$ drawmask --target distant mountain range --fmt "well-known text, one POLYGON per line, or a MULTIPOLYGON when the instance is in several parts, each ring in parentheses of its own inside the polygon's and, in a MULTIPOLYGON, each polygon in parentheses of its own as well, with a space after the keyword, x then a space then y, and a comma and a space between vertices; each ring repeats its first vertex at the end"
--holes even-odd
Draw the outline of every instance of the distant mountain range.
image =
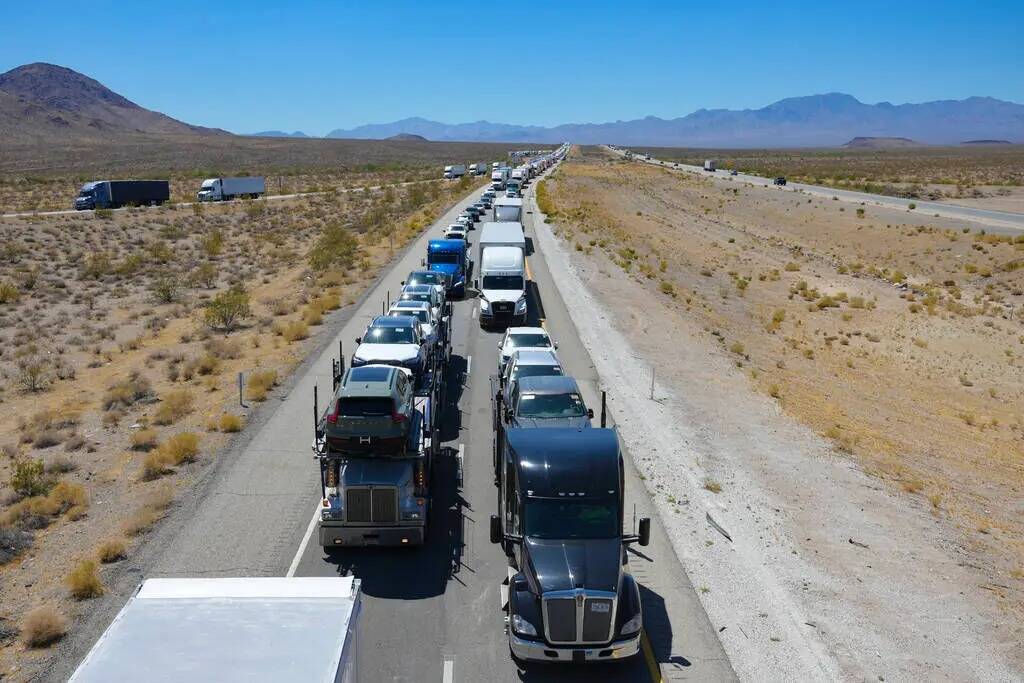
POLYGON ((247 134, 252 137, 280 137, 305 138, 312 137, 300 131, 297 131, 290 133, 278 130, 270 130, 247 134))
MULTIPOLYGON (((326 136, 332 138, 554 143, 564 141, 588 144, 654 145, 700 147, 739 147, 838 146, 850 141, 851 146, 934 144, 1024 142, 1024 105, 983 97, 898 105, 888 103, 866 104, 847 94, 833 93, 784 99, 762 108, 750 110, 702 109, 680 118, 666 119, 651 116, 641 119, 600 123, 574 123, 548 127, 486 122, 448 124, 417 118, 332 131, 326 136)), ((0 139, 45 141, 118 136, 128 133, 190 135, 229 135, 228 131, 195 126, 142 107, 78 72, 54 64, 32 63, 0 74, 0 139)), ((270 130, 253 135, 276 137, 308 137, 305 133, 270 130)))
POLYGON ((1024 105, 985 97, 896 105, 890 103, 866 104, 847 94, 829 93, 784 99, 762 108, 752 110, 702 109, 680 118, 666 119, 651 116, 641 119, 593 124, 565 124, 553 127, 523 126, 483 121, 460 124, 446 124, 419 118, 411 118, 391 123, 366 125, 347 130, 334 130, 326 137, 366 139, 384 139, 401 133, 416 134, 436 141, 573 142, 586 144, 609 143, 627 145, 649 145, 703 147, 742 147, 837 146, 856 137, 895 138, 903 137, 927 144, 952 144, 971 139, 1003 139, 1024 143, 1024 105))
POLYGON ((102 137, 120 133, 181 134, 227 134, 226 131, 191 125, 142 107, 107 88, 95 80, 65 67, 44 63, 34 63, 18 67, 0 75, 0 135, 24 139, 89 138, 102 137))

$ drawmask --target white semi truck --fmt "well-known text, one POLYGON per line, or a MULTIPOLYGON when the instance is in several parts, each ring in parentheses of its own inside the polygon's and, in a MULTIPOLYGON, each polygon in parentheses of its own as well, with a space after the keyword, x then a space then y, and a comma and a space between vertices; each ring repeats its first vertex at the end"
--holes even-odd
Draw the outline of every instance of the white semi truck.
POLYGON ((210 178, 204 180, 197 194, 197 201, 225 201, 243 197, 258 198, 266 193, 265 177, 232 177, 210 178))
POLYGON ((706 159, 704 162, 703 169, 708 172, 715 172, 717 169, 717 161, 713 159, 706 159))
POLYGON ((113 681, 220 683, 227 681, 269 682, 284 681, 316 681, 324 683, 357 683, 357 637, 361 606, 360 580, 349 577, 250 577, 242 578, 154 578, 143 581, 69 679, 73 683, 109 683, 113 681))
POLYGON ((509 178, 509 169, 500 167, 491 171, 491 179, 492 182, 491 187, 494 189, 504 191, 506 183, 509 178))
POLYGON ((480 321, 481 327, 497 324, 523 325, 527 317, 526 274, 525 267, 526 245, 524 231, 520 222, 490 222, 483 225, 479 242, 479 279, 476 284, 480 299, 480 321))
POLYGON ((449 165, 444 167, 444 172, 443 177, 446 179, 453 179, 460 178, 465 175, 466 171, 465 165, 458 164, 460 165, 449 165))

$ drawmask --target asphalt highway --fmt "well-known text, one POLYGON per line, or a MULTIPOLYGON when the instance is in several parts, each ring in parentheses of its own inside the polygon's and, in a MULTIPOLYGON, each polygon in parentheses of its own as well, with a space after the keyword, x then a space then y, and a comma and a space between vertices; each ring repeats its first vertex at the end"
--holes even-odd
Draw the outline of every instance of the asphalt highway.
MULTIPOLYGON (((495 372, 499 332, 479 329, 477 301, 470 296, 454 305, 453 352, 449 371, 444 424, 445 454, 435 468, 435 494, 428 542, 423 548, 324 550, 319 546, 313 516, 320 499, 319 472, 311 454, 313 386, 325 397, 331 390, 331 364, 341 341, 349 358, 367 323, 381 311, 381 302, 396 295, 407 272, 419 268, 429 239, 435 238, 481 190, 474 191, 435 223, 402 255, 348 316, 335 336, 297 370, 293 379, 273 394, 228 452, 219 454, 210 471, 145 547, 123 583, 158 576, 325 576, 353 574, 361 579, 365 603, 358 630, 358 662, 362 681, 585 681, 736 680, 732 668, 690 582, 672 550, 650 498, 626 453, 627 527, 633 516, 652 516, 652 544, 630 551, 630 568, 642 586, 646 640, 641 655, 628 662, 584 667, 546 665, 519 670, 509 655, 498 588, 507 570, 500 547, 489 544, 487 520, 496 507, 497 493, 493 483, 489 375, 495 372)), ((586 352, 549 273, 543 254, 536 250, 528 256, 531 322, 544 325, 557 342, 563 367, 580 381, 585 399, 598 413, 600 381, 586 352)), ((65 666, 73 668, 115 613, 119 603, 112 599, 68 653, 65 666)), ((528 239, 532 238, 534 212, 523 215, 528 239)), ((479 229, 470 232, 471 245, 479 233, 479 229)))

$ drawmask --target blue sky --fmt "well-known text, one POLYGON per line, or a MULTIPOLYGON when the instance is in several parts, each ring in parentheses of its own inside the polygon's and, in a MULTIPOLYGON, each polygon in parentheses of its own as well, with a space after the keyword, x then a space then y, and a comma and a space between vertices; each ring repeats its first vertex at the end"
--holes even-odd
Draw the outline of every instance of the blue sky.
POLYGON ((86 4, 32 0, 5 14, 0 51, 0 72, 27 62, 48 61, 81 71, 140 104, 190 122, 247 133, 276 127, 321 135, 334 128, 419 116, 452 123, 477 120, 546 125, 638 118, 649 114, 671 119, 701 108, 756 108, 788 96, 841 90, 867 102, 910 102, 983 95, 1024 103, 1024 2, 873 2, 714 2, 574 2, 365 2, 229 0, 168 2, 91 0, 86 4))

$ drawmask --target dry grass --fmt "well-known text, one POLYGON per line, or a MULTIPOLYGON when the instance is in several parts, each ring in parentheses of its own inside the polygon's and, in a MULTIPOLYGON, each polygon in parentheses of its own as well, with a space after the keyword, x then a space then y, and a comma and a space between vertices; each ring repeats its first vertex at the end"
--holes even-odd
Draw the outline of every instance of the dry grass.
POLYGON ((156 447, 158 442, 158 433, 156 429, 150 428, 143 428, 132 433, 131 438, 131 449, 139 451, 149 451, 156 447))
POLYGON ((97 549, 97 559, 104 564, 110 564, 125 559, 126 555, 126 543, 121 539, 115 538, 104 541, 97 549))
POLYGON ((148 492, 145 503, 123 522, 122 527, 125 534, 133 537, 147 533, 165 515, 167 510, 173 502, 173 488, 168 484, 164 484, 148 492))
POLYGON ((65 634, 67 630, 67 621, 61 614, 51 607, 43 606, 35 609, 28 613, 21 624, 21 637, 26 646, 30 648, 44 648, 60 640, 65 634))
POLYGON ((268 393, 277 384, 278 378, 276 370, 259 370, 251 373, 246 382, 246 396, 249 400, 260 401, 266 400, 268 393))
POLYGON ((241 431, 243 424, 243 419, 237 415, 229 413, 225 413, 220 417, 219 424, 219 428, 221 432, 228 433, 235 433, 241 431))
POLYGON ((72 597, 79 601, 99 597, 105 592, 105 588, 97 572, 97 563, 89 558, 78 562, 65 579, 66 584, 72 597))
POLYGON ((193 409, 194 401, 193 395, 187 389, 179 389, 168 392, 163 398, 153 417, 154 424, 163 425, 169 425, 174 423, 191 413, 193 409))

